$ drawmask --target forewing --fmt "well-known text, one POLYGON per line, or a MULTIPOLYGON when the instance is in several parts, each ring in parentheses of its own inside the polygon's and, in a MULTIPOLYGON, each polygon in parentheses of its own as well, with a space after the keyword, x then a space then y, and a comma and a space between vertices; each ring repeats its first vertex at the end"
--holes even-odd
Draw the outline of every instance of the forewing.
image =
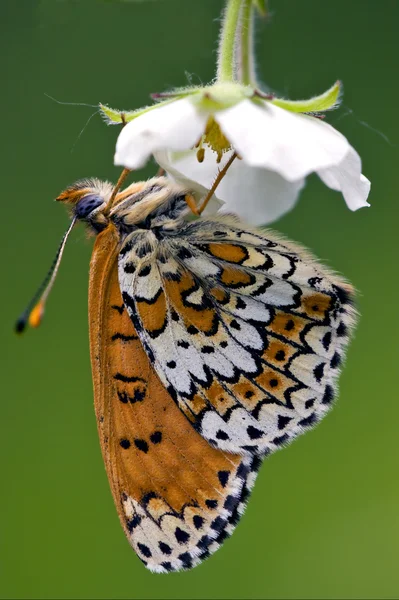
POLYGON ((355 317, 352 288, 315 261, 309 254, 288 242, 282 241, 274 234, 252 230, 230 218, 200 220, 190 223, 146 248, 132 241, 122 250, 119 261, 119 277, 124 301, 146 351, 163 383, 194 427, 213 445, 232 452, 268 454, 318 421, 330 407, 337 390, 337 378, 355 317))
POLYGON ((111 488, 121 523, 130 542, 140 558, 152 572, 166 572, 194 566, 218 548, 226 537, 232 532, 243 510, 259 464, 256 458, 229 454, 214 448, 193 428, 171 398, 152 367, 123 304, 117 277, 118 238, 113 228, 98 235, 91 260, 89 299, 90 342, 96 415, 102 451, 111 488))

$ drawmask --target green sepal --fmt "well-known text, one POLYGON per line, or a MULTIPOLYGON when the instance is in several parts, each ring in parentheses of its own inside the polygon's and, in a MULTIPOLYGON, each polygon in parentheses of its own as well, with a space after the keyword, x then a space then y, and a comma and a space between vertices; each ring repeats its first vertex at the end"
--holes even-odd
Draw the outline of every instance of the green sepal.
POLYGON ((116 109, 111 108, 106 105, 99 103, 99 110, 101 115, 107 124, 123 124, 126 112, 125 113, 116 109))
POLYGON ((118 124, 125 124, 142 115, 163 105, 169 104, 177 99, 175 98, 170 98, 163 101, 158 102, 155 104, 132 111, 121 111, 117 109, 113 109, 107 106, 100 103, 99 108, 100 113, 107 124, 111 125, 118 124))
POLYGON ((150 94, 154 101, 174 99, 178 99, 195 94, 202 91, 205 88, 202 86, 195 86, 189 87, 188 86, 184 87, 176 88, 170 91, 150 94))
POLYGON ((289 111, 300 113, 316 113, 323 112, 337 108, 340 103, 340 98, 342 91, 342 85, 340 81, 337 81, 334 85, 321 95, 306 100, 294 101, 276 98, 270 101, 273 104, 289 111))

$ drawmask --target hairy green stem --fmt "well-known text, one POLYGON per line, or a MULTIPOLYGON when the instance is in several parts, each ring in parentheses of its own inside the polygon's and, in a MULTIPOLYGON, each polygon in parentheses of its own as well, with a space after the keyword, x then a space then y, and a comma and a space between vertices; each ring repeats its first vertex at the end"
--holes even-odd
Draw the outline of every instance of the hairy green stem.
POLYGON ((228 0, 223 19, 221 32, 219 40, 217 74, 217 80, 220 82, 233 82, 236 78, 236 41, 238 28, 240 23, 241 9, 242 5, 245 0, 228 0))
POLYGON ((254 84, 254 62, 253 39, 253 0, 244 0, 242 8, 240 30, 238 45, 238 53, 239 77, 241 84, 248 85, 254 84))

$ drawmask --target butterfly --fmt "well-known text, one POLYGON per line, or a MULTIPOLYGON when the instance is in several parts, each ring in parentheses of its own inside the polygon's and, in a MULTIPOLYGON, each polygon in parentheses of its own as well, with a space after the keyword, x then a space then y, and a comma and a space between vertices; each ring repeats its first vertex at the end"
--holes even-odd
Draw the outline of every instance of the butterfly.
MULTIPOLYGON (((316 424, 330 409, 337 392, 337 379, 356 317, 353 287, 318 263, 308 252, 274 233, 253 228, 232 216, 189 218, 189 190, 161 176, 132 185, 113 195, 113 185, 94 179, 81 180, 68 188, 56 199, 70 206, 74 220, 83 221, 96 236, 90 267, 89 290, 89 326, 95 409, 103 458, 120 521, 128 539, 142 562, 152 571, 161 573, 191 568, 217 550, 234 529, 242 515, 262 460, 316 424)), ((21 331, 29 313, 31 325, 38 325, 45 306, 41 300, 17 325, 21 331)), ((56 263, 60 258, 67 237, 63 238, 56 263)))

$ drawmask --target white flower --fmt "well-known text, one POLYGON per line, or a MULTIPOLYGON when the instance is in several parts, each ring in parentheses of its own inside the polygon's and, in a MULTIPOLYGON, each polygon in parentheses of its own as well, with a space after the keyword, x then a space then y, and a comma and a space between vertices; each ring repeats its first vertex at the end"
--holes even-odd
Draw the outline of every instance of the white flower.
POLYGON ((221 210, 237 213, 250 222, 258 224, 272 222, 293 207, 308 175, 315 171, 327 186, 342 193, 349 208, 353 211, 366 205, 371 183, 361 174, 361 160, 346 138, 332 127, 320 119, 283 108, 258 97, 248 97, 248 93, 225 104, 219 102, 215 108, 202 91, 201 96, 193 95, 171 101, 141 114, 128 123, 121 131, 116 145, 115 164, 134 170, 143 166, 152 154, 173 178, 190 182, 194 190, 197 184, 209 190, 218 172, 234 151, 238 154, 216 191, 216 197, 223 205, 221 210), (199 145, 201 152, 192 149, 199 145))

